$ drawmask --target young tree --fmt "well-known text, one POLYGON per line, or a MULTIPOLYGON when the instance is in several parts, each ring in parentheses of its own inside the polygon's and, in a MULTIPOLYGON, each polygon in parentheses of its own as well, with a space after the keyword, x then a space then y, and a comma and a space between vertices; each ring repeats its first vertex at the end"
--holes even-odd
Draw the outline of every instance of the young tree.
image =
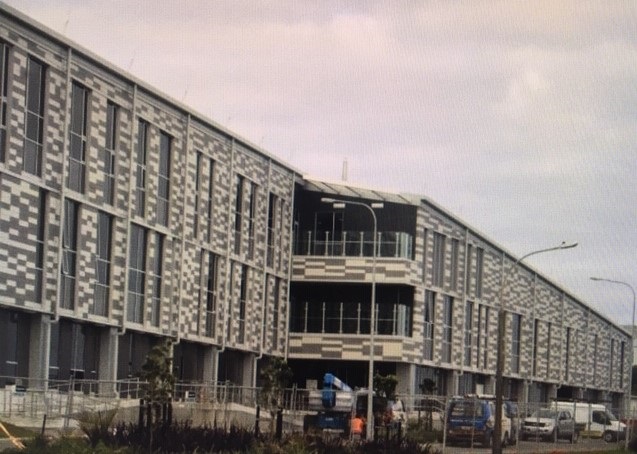
POLYGON ((260 376, 262 380, 262 385, 259 397, 259 402, 264 408, 268 410, 272 418, 272 426, 278 409, 282 407, 284 391, 288 385, 292 377, 292 370, 284 359, 276 357, 270 359, 264 368, 260 372, 260 376))
POLYGON ((170 339, 166 339, 165 341, 153 347, 147 355, 146 360, 142 367, 140 378, 146 382, 147 386, 144 398, 153 411, 149 411, 148 417, 150 427, 153 423, 153 412, 158 420, 161 415, 167 416, 162 411, 165 407, 170 414, 169 407, 171 403, 173 390, 175 382, 175 378, 172 372, 172 358, 171 353, 172 347, 172 343, 170 339))

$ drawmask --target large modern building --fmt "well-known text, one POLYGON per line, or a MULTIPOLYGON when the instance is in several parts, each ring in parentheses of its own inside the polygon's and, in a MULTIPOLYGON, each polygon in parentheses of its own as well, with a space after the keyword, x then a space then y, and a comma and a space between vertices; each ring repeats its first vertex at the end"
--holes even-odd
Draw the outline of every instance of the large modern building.
POLYGON ((283 161, 4 4, 0 8, 0 346, 0 385, 20 381, 32 388, 71 378, 99 379, 103 390, 113 389, 113 382, 137 375, 150 348, 164 338, 174 340, 174 370, 179 381, 228 381, 244 386, 258 386, 258 369, 271 357, 287 357, 297 383, 301 388, 330 371, 354 386, 366 386, 372 338, 375 371, 396 374, 401 393, 418 393, 425 378, 434 381, 438 395, 493 390, 497 347, 497 312, 503 307, 506 317, 504 374, 507 394, 524 400, 545 401, 555 396, 607 400, 617 404, 626 390, 630 369, 631 334, 528 266, 515 264, 517 258, 427 198, 310 180, 283 161), (324 197, 342 201, 338 206, 323 202, 324 197), (376 319, 373 337, 370 319, 376 319))

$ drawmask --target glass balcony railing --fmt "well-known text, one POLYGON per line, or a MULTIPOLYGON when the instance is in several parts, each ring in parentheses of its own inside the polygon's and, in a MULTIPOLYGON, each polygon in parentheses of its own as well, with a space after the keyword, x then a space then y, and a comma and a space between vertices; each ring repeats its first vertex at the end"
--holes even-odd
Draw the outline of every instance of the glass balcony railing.
MULTIPOLYGON (((327 231, 322 232, 304 231, 295 248, 295 255, 335 256, 362 257, 372 257, 374 244, 372 231, 344 231, 335 233, 327 231)), ((413 236, 404 232, 377 232, 376 244, 377 248, 377 257, 387 257, 413 259, 413 236)))

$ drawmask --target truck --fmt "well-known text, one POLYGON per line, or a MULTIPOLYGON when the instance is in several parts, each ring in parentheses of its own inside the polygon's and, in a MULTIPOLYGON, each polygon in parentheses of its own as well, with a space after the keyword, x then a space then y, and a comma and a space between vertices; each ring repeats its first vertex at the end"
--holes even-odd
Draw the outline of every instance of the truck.
MULTIPOLYGON (((471 444, 478 443, 485 447, 490 447, 493 441, 493 435, 495 424, 495 401, 487 397, 471 396, 451 398, 447 411, 446 437, 447 443, 462 442, 467 442, 471 444)), ((511 419, 505 416, 507 411, 503 402, 503 414, 501 426, 501 447, 505 446, 512 441, 512 428, 511 419)))
POLYGON ((366 393, 368 391, 355 391, 348 385, 337 377, 330 373, 326 373, 323 378, 323 382, 322 389, 310 390, 308 398, 308 410, 313 411, 317 413, 304 416, 304 432, 312 429, 327 430, 335 432, 339 432, 346 436, 349 434, 350 421, 356 411, 356 405, 358 396, 366 393))
POLYGON ((607 442, 616 441, 622 439, 626 436, 626 425, 618 420, 603 404, 580 402, 557 401, 549 407, 561 410, 568 410, 573 414, 576 424, 581 436, 592 438, 601 438, 607 442))

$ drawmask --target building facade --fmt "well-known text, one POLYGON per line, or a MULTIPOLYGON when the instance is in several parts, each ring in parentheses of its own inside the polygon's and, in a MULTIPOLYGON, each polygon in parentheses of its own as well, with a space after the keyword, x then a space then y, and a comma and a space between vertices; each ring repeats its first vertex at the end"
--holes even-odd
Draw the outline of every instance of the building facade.
POLYGON ((547 402, 554 398, 611 402, 618 409, 629 382, 631 335, 531 268, 462 221, 424 197, 385 193, 375 190, 308 180, 298 187, 295 206, 295 235, 290 302, 289 360, 300 382, 317 379, 322 371, 331 371, 351 385, 366 386, 370 345, 370 315, 371 287, 375 285, 374 373, 395 374, 399 379, 398 391, 407 394, 423 393, 422 384, 428 379, 438 394, 494 393, 498 338, 498 315, 501 307, 505 313, 504 358, 505 395, 522 402, 547 402), (373 240, 373 219, 369 212, 376 203, 383 208, 373 209, 377 222, 377 237, 373 240), (324 198, 341 202, 335 205, 320 202, 324 198))
POLYGON ((44 387, 56 380, 97 379, 107 392, 116 381, 136 376, 150 348, 164 338, 174 341, 174 371, 179 381, 227 381, 244 386, 258 386, 258 368, 272 356, 288 358, 298 385, 303 387, 331 371, 353 386, 365 386, 370 348, 371 288, 376 288, 374 357, 376 372, 397 374, 401 393, 418 393, 427 378, 441 395, 493 390, 497 340, 497 315, 502 303, 506 314, 506 393, 519 399, 544 402, 554 396, 619 401, 628 383, 630 334, 526 265, 513 266, 517 258, 428 199, 308 180, 289 165, 4 4, 0 8, 0 345, 0 386, 21 380, 31 387, 44 387), (325 197, 366 204, 382 202, 384 208, 377 210, 378 236, 372 241, 370 214, 358 204, 339 209, 320 201, 325 197), (498 295, 505 275, 508 282, 501 302, 498 295))
POLYGON ((285 355, 291 215, 296 172, 283 163, 195 113, 8 7, 0 8, 0 67, 2 120, 0 143, 0 329, 3 347, 0 352, 0 377, 29 377, 29 387, 49 380, 79 378, 113 381, 137 375, 150 348, 164 337, 175 341, 174 365, 177 377, 184 380, 227 380, 243 385, 253 385, 258 358, 285 355))

